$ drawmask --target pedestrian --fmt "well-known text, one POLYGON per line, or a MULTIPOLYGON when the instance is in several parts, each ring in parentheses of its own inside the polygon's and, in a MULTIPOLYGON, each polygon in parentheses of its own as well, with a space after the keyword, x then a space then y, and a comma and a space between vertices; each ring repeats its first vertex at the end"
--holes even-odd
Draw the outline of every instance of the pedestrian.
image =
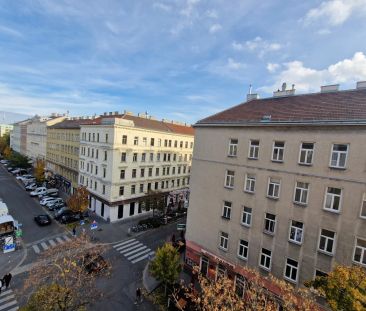
POLYGON ((72 230, 73 235, 75 238, 76 234, 76 226, 74 226, 72 230))
POLYGON ((82 231, 82 235, 85 236, 86 234, 86 230, 83 226, 82 231))
POLYGON ((0 279, 0 293, 1 295, 1 291, 3 286, 3 281, 4 280, 0 279))
POLYGON ((141 302, 141 289, 138 287, 136 290, 136 297, 135 304, 138 304, 136 303, 141 302))
POLYGON ((4 280, 5 284, 7 290, 10 285, 11 280, 12 278, 12 274, 10 273, 9 273, 4 276, 4 280))
POLYGON ((174 244, 176 242, 176 238, 174 233, 171 238, 171 242, 174 244))

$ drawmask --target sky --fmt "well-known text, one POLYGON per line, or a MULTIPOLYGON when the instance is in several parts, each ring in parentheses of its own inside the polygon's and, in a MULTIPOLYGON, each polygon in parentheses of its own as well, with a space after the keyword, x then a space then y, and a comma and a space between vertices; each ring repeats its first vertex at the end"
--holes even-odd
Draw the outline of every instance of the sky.
POLYGON ((156 117, 191 123, 245 101, 250 85, 253 93, 258 93, 261 98, 268 97, 285 82, 289 86, 295 84, 296 93, 318 92, 321 85, 339 83, 342 89, 354 88, 357 81, 366 80, 366 0, 309 0, 305 1, 291 0, 128 0, 0 0, 0 110, 30 114, 46 115, 52 112, 68 113, 72 116, 88 116, 113 111, 131 111, 135 113, 147 113, 156 117))

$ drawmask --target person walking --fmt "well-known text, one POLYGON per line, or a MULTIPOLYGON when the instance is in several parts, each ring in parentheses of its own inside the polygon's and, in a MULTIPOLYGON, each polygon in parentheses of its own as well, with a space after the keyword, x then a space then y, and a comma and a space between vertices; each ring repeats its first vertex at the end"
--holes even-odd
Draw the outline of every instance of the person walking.
POLYGON ((76 237, 76 226, 74 226, 72 230, 73 236, 76 237))
POLYGON ((138 287, 136 290, 136 297, 135 304, 138 304, 136 303, 141 302, 141 289, 138 287))
POLYGON ((4 280, 5 284, 7 290, 10 285, 11 280, 12 278, 12 274, 10 273, 9 273, 4 276, 4 280))
POLYGON ((4 280, 0 279, 0 293, 1 295, 1 291, 3 286, 3 281, 4 280))

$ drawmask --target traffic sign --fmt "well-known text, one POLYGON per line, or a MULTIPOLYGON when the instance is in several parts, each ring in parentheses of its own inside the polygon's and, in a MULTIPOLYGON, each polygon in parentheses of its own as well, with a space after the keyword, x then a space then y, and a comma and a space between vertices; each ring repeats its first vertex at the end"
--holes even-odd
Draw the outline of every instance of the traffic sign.
POLYGON ((13 237, 11 236, 7 236, 9 237, 5 237, 5 244, 4 242, 3 252, 6 253, 11 252, 15 250, 15 244, 13 240, 13 237))
POLYGON ((22 237, 22 229, 19 229, 15 231, 16 237, 22 237))
POLYGON ((80 222, 80 225, 84 225, 85 223, 84 219, 83 221, 82 219, 80 222))
POLYGON ((94 230, 98 228, 98 225, 96 221, 94 220, 91 225, 90 228, 92 230, 94 230))

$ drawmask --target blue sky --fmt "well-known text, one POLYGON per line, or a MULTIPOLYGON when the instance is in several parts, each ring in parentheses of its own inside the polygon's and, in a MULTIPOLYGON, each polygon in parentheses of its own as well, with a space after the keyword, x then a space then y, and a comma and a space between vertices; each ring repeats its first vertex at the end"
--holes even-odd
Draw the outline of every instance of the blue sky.
POLYGON ((113 111, 147 112, 153 116, 193 123, 199 119, 244 101, 250 84, 261 97, 269 97, 285 80, 288 85, 294 84, 298 93, 319 91, 320 85, 340 82, 342 89, 354 88, 355 82, 366 78, 366 0, 332 0, 326 1, 270 0, 266 1, 248 0, 142 0, 127 1, 121 0, 31 0, 0 0, 0 110, 43 115, 53 112, 65 113, 69 110, 70 115, 90 115, 113 111))

